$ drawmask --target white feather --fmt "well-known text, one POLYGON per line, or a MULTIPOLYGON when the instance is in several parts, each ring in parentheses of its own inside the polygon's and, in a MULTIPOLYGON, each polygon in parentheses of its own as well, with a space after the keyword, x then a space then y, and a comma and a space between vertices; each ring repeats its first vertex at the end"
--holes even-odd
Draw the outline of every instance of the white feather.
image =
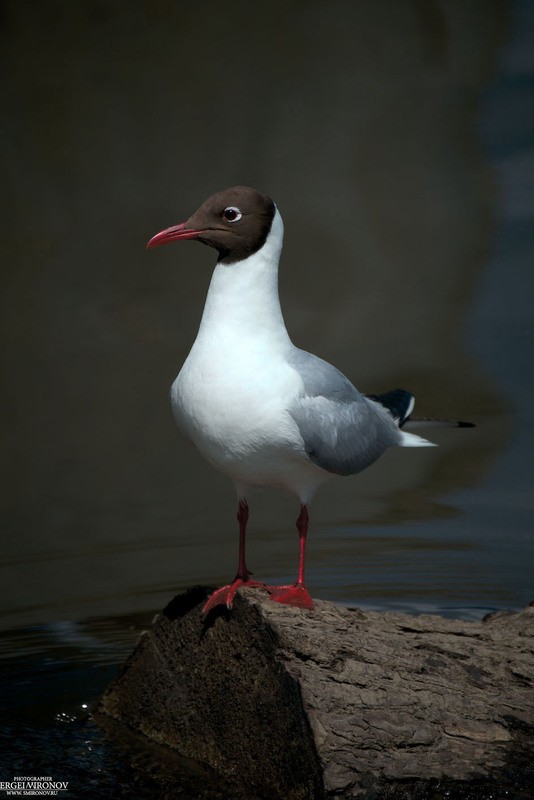
POLYGON ((436 444, 426 439, 415 434, 408 433, 404 431, 401 431, 402 439, 399 446, 408 447, 418 447, 437 446, 436 444))

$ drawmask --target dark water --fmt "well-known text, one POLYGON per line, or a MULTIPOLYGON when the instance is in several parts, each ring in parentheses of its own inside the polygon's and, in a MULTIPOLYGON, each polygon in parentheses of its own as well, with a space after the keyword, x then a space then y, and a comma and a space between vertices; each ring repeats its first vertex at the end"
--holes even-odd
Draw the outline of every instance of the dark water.
MULTIPOLYGON (((427 431, 440 448, 391 452, 363 475, 324 486, 312 506, 308 580, 313 595, 372 608, 429 611, 472 619, 499 608, 521 608, 534 598, 533 418, 534 4, 530 1, 453 4, 371 2, 330 4, 287 2, 201 6, 188 3, 131 3, 121 9, 95 2, 2 3, 2 163, 6 188, 0 197, 3 259, 2 530, 0 623, 8 701, 1 778, 37 772, 77 782, 77 796, 126 796, 155 794, 148 766, 132 767, 131 748, 117 753, 94 728, 86 713, 135 640, 137 627, 180 590, 195 583, 224 583, 235 571, 236 531, 233 487, 208 467, 174 427, 166 394, 195 336, 212 263, 210 252, 191 244, 146 254, 143 247, 151 233, 186 218, 211 192, 235 183, 252 184, 274 196, 285 219, 286 237, 280 281, 285 318, 295 343, 334 362, 364 391, 383 391, 399 385, 415 391, 419 414, 472 419, 477 429, 427 431)), ((261 493, 251 501, 250 562, 257 576, 274 583, 293 579, 296 566, 295 500, 261 493)))
POLYGON ((68 782, 68 789, 58 796, 88 798, 137 798, 145 800, 155 797, 212 800, 224 800, 231 796, 223 784, 207 771, 169 751, 148 745, 133 736, 127 738, 103 731, 94 724, 91 713, 103 688, 114 676, 117 665, 126 658, 143 627, 151 622, 147 614, 133 617, 96 619, 82 623, 60 623, 26 629, 0 637, 1 668, 0 678, 4 700, 2 709, 0 767, 3 781, 11 781, 14 776, 49 776, 54 781, 68 782))

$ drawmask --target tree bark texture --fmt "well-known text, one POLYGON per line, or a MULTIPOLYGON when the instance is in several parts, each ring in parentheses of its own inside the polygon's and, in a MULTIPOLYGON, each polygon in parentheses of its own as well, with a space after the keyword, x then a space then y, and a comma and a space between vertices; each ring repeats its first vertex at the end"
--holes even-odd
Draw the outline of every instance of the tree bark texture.
POLYGON ((534 798, 534 606, 517 613, 499 612, 480 622, 357 610, 318 600, 313 612, 273 603, 260 590, 241 590, 231 612, 219 607, 205 617, 200 610, 208 591, 199 587, 175 598, 155 620, 102 698, 97 718, 109 719, 206 766, 234 787, 232 797, 306 800, 361 797, 367 800, 417 798, 507 798, 514 800, 534 798))

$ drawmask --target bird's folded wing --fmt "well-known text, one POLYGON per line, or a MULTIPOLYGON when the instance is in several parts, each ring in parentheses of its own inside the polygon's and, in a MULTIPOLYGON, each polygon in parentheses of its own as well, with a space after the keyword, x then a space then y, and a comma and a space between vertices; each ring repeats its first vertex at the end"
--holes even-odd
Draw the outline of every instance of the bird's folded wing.
POLYGON ((299 374, 303 383, 303 393, 295 399, 288 411, 298 427, 307 454, 313 462, 326 471, 341 475, 357 473, 375 461, 389 446, 399 443, 400 435, 393 419, 388 412, 360 394, 345 376, 334 367, 321 359, 304 351, 295 349, 290 357, 290 364, 299 374))

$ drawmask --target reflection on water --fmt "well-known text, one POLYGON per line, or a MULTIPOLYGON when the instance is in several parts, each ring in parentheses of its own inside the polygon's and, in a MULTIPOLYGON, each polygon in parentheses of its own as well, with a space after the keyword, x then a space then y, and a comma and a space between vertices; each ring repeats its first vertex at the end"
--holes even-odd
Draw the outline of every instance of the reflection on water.
POLYGON ((104 688, 114 676, 117 666, 131 650, 141 630, 151 620, 146 614, 121 618, 94 619, 83 623, 58 623, 0 635, 0 683, 4 700, 0 728, 3 743, 0 752, 0 772, 3 780, 11 780, 14 775, 48 775, 55 781, 68 781, 68 797, 109 799, 132 798, 147 800, 156 797, 211 800, 226 800, 230 796, 216 779, 198 766, 170 752, 140 742, 135 737, 122 741, 104 734, 92 721, 91 710, 104 688))

